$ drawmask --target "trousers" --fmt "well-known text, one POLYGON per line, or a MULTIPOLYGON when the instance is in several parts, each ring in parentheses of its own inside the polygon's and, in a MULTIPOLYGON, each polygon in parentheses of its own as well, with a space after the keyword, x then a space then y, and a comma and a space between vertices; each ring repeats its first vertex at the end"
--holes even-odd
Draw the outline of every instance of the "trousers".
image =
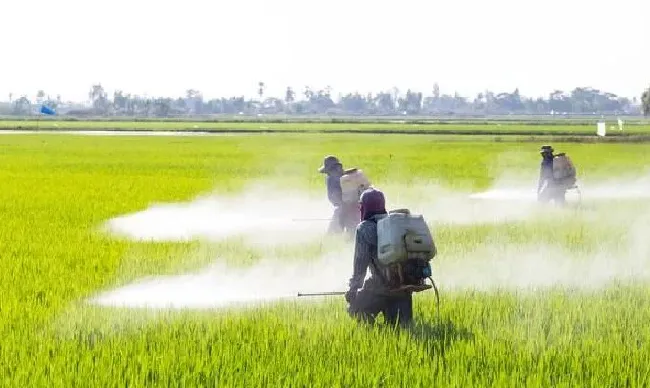
POLYGON ((396 324, 403 326, 410 324, 413 319, 412 293, 403 293, 391 295, 382 290, 377 289, 365 283, 363 288, 359 290, 349 305, 348 312, 351 316, 359 320, 369 323, 374 323, 376 318, 380 313, 383 314, 385 323, 393 326, 396 324))
POLYGON ((328 232, 329 234, 346 232, 345 233, 353 237, 357 226, 361 220, 361 216, 359 206, 356 204, 345 204, 335 207, 333 214, 328 227, 328 232))
POLYGON ((539 193, 538 196, 538 200, 541 202, 546 203, 552 200, 555 204, 562 205, 566 203, 566 189, 563 185, 556 184, 553 182, 547 182, 539 193))

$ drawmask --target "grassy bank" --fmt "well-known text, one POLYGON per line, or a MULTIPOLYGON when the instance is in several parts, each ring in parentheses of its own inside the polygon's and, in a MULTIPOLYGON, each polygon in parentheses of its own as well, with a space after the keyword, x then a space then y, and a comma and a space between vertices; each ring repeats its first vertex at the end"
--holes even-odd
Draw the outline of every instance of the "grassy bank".
MULTIPOLYGON (((22 121, 0 121, 0 129, 45 130, 122 130, 193 131, 226 132, 289 133, 293 132, 300 133, 306 132, 327 133, 379 133, 470 135, 496 135, 563 136, 596 136, 595 122, 582 124, 555 124, 545 123, 541 124, 525 123, 484 123, 462 122, 447 123, 405 122, 361 122, 333 123, 313 122, 309 123, 299 122, 271 122, 171 121, 85 121, 26 120, 22 121)), ((624 130, 610 129, 607 135, 612 137, 650 135, 650 124, 626 125, 624 130)))

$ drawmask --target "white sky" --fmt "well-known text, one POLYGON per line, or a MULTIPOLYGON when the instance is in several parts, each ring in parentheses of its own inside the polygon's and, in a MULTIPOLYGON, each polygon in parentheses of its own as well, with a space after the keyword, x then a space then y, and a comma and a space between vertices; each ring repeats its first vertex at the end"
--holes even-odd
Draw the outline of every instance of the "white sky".
POLYGON ((577 86, 591 86, 629 97, 639 96, 650 83, 650 21, 650 0, 349 0, 186 0, 182 1, 126 0, 97 1, 81 0, 3 0, 0 9, 0 29, 3 56, 0 62, 0 100, 6 100, 9 94, 34 96, 39 88, 53 96, 60 93, 64 100, 85 100, 91 84, 100 82, 110 94, 116 88, 135 94, 181 96, 188 87, 201 90, 206 98, 236 95, 255 96, 258 80, 267 83, 267 94, 282 96, 288 84, 301 93, 306 84, 317 90, 331 84, 334 96, 343 91, 376 92, 397 86, 402 90, 410 89, 430 95, 434 81, 439 83, 442 93, 458 92, 469 97, 487 88, 497 92, 519 89, 525 96, 546 96, 555 88, 569 90, 577 86))

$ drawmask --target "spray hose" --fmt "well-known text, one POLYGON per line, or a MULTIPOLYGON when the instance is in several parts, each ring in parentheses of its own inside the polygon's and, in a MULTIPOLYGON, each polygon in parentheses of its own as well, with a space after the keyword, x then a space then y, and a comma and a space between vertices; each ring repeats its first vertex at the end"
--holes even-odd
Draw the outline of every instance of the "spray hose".
POLYGON ((434 281, 432 277, 428 277, 431 282, 434 289, 435 294, 436 298, 436 316, 438 321, 440 322, 440 305, 439 292, 435 282, 434 281))

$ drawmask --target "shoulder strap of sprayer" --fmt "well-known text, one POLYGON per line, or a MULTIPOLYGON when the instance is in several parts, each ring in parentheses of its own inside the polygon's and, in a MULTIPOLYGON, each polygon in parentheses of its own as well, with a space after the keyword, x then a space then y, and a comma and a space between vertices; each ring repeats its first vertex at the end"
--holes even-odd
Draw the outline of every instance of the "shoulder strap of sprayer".
MULTIPOLYGON (((384 274, 380 269, 374 259, 371 258, 370 262, 373 267, 378 275, 381 279, 384 284, 388 285, 388 280, 384 275, 384 274)), ((371 218, 371 222, 377 224, 377 220, 373 218, 371 218)))

